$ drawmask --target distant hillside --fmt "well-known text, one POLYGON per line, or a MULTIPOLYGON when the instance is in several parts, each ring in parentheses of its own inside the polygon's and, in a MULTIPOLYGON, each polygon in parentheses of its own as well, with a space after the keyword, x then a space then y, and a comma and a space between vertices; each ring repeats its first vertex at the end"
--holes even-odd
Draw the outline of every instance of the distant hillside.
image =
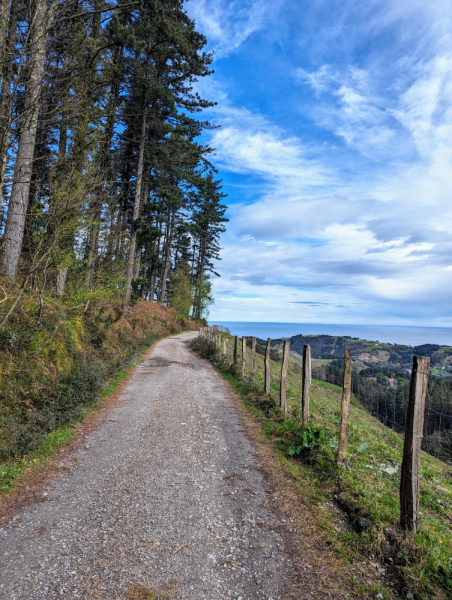
MULTIPOLYGON (((342 358, 345 348, 350 348, 352 352, 352 360, 361 362, 365 366, 373 366, 390 367, 396 369, 407 368, 411 367, 413 354, 429 356, 431 360, 432 372, 446 376, 452 376, 452 347, 433 344, 425 344, 418 346, 411 346, 400 344, 394 344, 349 337, 351 336, 305 335, 300 334, 290 337, 292 353, 302 355, 304 343, 310 345, 312 358, 324 360, 342 358)), ((282 348, 283 339, 272 340, 272 346, 282 348)))

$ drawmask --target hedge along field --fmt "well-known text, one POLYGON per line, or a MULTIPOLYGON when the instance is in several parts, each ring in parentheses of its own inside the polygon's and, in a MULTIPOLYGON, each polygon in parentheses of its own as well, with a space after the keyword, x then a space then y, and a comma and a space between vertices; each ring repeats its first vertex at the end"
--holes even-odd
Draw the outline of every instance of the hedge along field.
POLYGON ((25 300, 21 309, 0 333, 0 461, 0 480, 8 476, 8 465, 37 450, 45 441, 51 443, 50 434, 80 420, 87 409, 95 403, 110 380, 157 340, 165 336, 196 328, 196 323, 179 317, 176 311, 161 304, 139 300, 135 308, 130 308, 127 319, 123 317, 122 305, 99 298, 81 306, 71 306, 55 302, 37 319, 40 308, 35 299, 25 300))

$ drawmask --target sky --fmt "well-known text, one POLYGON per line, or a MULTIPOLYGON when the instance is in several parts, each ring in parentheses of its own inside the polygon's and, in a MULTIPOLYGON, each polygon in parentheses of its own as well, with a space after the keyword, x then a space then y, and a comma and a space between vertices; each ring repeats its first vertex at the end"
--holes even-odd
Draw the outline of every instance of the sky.
POLYGON ((198 83, 198 91, 217 105, 205 115, 220 128, 207 132, 208 141, 215 149, 213 161, 224 184, 229 222, 221 241, 220 278, 214 278, 215 303, 210 310, 210 321, 239 321, 452 326, 452 1, 444 0, 188 0, 185 8, 208 39, 208 50, 215 52, 213 75, 198 83))

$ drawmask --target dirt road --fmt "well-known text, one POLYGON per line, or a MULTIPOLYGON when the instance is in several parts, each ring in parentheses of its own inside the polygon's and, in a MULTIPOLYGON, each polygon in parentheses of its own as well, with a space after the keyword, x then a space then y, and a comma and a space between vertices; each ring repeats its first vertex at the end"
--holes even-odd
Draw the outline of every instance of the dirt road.
POLYGON ((275 599, 280 597, 285 576, 292 568, 278 531, 278 515, 271 510, 271 491, 265 483, 252 444, 243 429, 233 396, 221 378, 210 366, 190 352, 186 343, 194 334, 186 333, 160 342, 137 367, 121 392, 120 401, 100 426, 87 436, 78 450, 61 454, 61 474, 49 483, 38 502, 26 507, 0 531, 0 599, 17 600, 146 598, 144 588, 166 589, 171 598, 218 600, 226 598, 249 599, 275 599))

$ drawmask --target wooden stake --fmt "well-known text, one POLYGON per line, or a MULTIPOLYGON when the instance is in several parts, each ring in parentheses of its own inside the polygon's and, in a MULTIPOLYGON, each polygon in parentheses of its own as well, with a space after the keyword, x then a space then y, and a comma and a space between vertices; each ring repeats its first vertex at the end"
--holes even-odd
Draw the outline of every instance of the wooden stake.
POLYGON ((252 345, 251 364, 251 376, 254 383, 255 380, 255 366, 256 346, 256 337, 252 337, 252 345))
POLYGON ((233 360, 233 364, 236 368, 238 361, 238 336, 235 336, 234 339, 234 343, 233 360))
POLYGON ((266 394, 270 394, 270 354, 271 338, 267 338, 267 342, 265 354, 265 372, 264 381, 265 379, 264 388, 264 393, 266 394))
POLYGON ((246 337, 242 337, 242 366, 241 375, 242 379, 245 378, 246 357, 246 337))
POLYGON ((344 354, 344 365, 343 390, 341 404, 341 419, 339 443, 338 449, 337 462, 338 466, 345 468, 346 464, 347 434, 348 419, 350 406, 351 384, 351 373, 352 369, 351 356, 351 349, 345 349, 344 354))
POLYGON ((223 353, 226 359, 227 353, 227 342, 226 338, 224 338, 223 343, 223 353))
POLYGON ((280 393, 280 407, 283 408, 284 412, 288 412, 287 406, 286 387, 286 381, 290 350, 290 340, 284 340, 283 353, 281 372, 280 393))
POLYGON ((303 362, 302 385, 302 424, 306 425, 309 419, 309 393, 311 382, 311 350, 309 345, 304 345, 303 350, 303 362))
POLYGON ((419 478, 421 443, 423 436, 423 429, 425 402, 428 380, 428 372, 430 364, 430 357, 413 356, 413 365, 411 377, 406 420, 406 427, 401 474, 400 493, 400 519, 403 527, 417 533, 419 526, 419 478))

